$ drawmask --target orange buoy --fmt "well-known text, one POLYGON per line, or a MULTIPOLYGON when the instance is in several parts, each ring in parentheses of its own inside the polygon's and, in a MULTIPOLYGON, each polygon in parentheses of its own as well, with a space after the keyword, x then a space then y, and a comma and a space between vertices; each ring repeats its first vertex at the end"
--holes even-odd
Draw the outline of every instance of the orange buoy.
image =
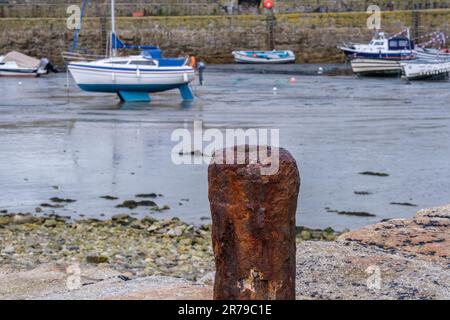
POLYGON ((189 66, 190 66, 195 69, 197 68, 197 60, 195 56, 193 54, 190 58, 189 66))

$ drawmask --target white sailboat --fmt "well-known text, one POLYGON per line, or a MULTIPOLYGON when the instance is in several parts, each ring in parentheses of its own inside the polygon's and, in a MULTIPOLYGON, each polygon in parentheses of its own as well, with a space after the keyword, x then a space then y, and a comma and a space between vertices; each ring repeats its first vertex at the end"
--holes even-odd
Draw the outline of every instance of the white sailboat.
POLYGON ((124 44, 116 37, 115 10, 115 1, 111 0, 111 22, 110 54, 109 58, 92 61, 77 61, 69 63, 68 68, 77 85, 83 90, 93 92, 99 92, 116 93, 122 101, 142 101, 147 102, 151 101, 149 93, 160 92, 179 88, 183 100, 193 100, 193 95, 188 84, 195 79, 195 69, 188 65, 188 58, 163 58, 159 47, 149 46, 133 46, 124 44), (117 49, 138 49, 142 50, 140 55, 117 57, 117 49))

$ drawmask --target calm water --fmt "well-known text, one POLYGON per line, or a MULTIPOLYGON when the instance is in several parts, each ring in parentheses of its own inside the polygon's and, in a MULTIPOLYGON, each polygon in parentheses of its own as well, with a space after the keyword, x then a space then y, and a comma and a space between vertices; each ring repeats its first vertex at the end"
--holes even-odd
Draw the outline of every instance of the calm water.
MULTIPOLYGON (((0 79, 0 208, 15 212, 28 212, 55 196, 78 200, 57 213, 79 218, 80 214, 89 217, 109 216, 126 210, 113 208, 120 201, 131 199, 138 193, 162 193, 164 197, 157 199, 158 204, 171 206, 171 210, 156 217, 177 216, 186 221, 200 223, 200 217, 209 216, 206 166, 176 166, 171 161, 171 151, 174 145, 170 138, 172 130, 185 127, 192 130, 193 120, 203 120, 206 128, 280 128, 281 145, 294 155, 301 169, 302 187, 298 212, 298 224, 313 227, 355 228, 387 218, 412 216, 417 208, 390 205, 391 202, 411 202, 422 208, 450 203, 450 82, 420 82, 409 84, 397 79, 356 79, 352 77, 297 76, 297 84, 290 84, 288 75, 209 72, 206 76, 206 86, 194 88, 198 98, 193 105, 182 105, 177 92, 155 95, 153 104, 120 105, 114 96, 80 92, 72 82, 67 96, 65 73, 38 79, 0 79), (345 211, 365 211, 378 215, 374 218, 347 217, 327 212, 325 207, 345 211), (384 178, 358 175, 362 171, 386 172, 391 175, 384 178), (117 196, 121 200, 112 202, 98 198, 105 195, 117 196), (367 196, 356 196, 353 191, 367 191, 374 194, 367 196)), ((132 211, 145 216, 147 208, 132 211)))

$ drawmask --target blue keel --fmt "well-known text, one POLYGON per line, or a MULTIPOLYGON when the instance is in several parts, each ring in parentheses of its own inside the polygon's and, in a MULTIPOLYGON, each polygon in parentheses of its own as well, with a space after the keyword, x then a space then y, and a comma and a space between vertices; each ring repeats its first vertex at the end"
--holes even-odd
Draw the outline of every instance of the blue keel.
POLYGON ((179 87, 180 92, 182 97, 184 101, 192 101, 194 100, 194 96, 191 90, 188 85, 189 84, 183 84, 183 85, 179 87))
POLYGON ((149 94, 147 92, 127 91, 119 91, 117 93, 122 102, 151 102, 151 98, 149 94))

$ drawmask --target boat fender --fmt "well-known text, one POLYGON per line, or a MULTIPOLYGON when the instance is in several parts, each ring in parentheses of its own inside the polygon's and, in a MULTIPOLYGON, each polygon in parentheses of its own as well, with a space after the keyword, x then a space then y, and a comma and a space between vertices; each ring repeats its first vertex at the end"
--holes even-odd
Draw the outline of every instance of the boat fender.
POLYGON ((139 78, 141 74, 140 71, 139 66, 136 71, 137 78, 138 76, 139 78))
POLYGON ((115 74, 116 73, 112 72, 112 81, 115 81, 115 74))
POLYGON ((185 72, 183 75, 183 80, 184 82, 188 82, 188 76, 185 72))

